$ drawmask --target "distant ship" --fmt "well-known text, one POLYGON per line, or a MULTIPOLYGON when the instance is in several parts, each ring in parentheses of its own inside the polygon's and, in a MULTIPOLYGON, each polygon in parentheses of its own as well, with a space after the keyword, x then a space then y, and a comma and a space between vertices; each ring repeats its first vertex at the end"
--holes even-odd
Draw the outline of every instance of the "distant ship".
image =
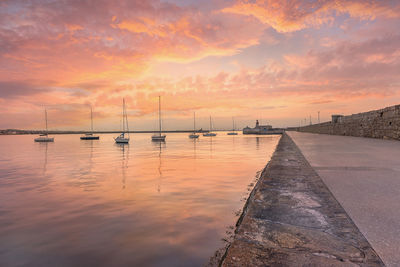
POLYGON ((248 127, 243 128, 243 134, 257 134, 261 135, 276 134, 282 134, 284 130, 279 128, 274 128, 270 125, 260 125, 258 120, 256 120, 256 126, 253 128, 248 127))

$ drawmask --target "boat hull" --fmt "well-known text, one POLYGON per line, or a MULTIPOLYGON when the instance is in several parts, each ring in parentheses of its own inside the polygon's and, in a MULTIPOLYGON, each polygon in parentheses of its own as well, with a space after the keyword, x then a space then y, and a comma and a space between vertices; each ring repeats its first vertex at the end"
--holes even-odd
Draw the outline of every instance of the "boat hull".
POLYGON ((165 141, 166 136, 164 135, 155 135, 157 136, 152 136, 152 141, 161 141, 161 142, 165 141))
POLYGON ((83 136, 79 138, 82 140, 99 140, 99 136, 83 136))
POLYGON ((203 136, 208 137, 212 137, 218 135, 214 133, 206 133, 204 134, 203 135, 203 136))
POLYGON ((119 137, 115 138, 115 142, 119 144, 128 144, 130 139, 128 138, 117 138, 119 137))
POLYGON ((245 135, 247 134, 264 135, 278 135, 283 133, 285 131, 282 129, 271 129, 267 130, 251 129, 243 129, 243 132, 241 132, 245 135))
POLYGON ((35 138, 34 141, 37 142, 54 142, 54 138, 46 137, 37 137, 39 138, 35 138))
POLYGON ((190 137, 188 138, 195 139, 199 137, 199 135, 193 134, 192 134, 188 136, 190 137))
POLYGON ((232 132, 228 133, 226 134, 228 135, 238 135, 238 133, 232 132))

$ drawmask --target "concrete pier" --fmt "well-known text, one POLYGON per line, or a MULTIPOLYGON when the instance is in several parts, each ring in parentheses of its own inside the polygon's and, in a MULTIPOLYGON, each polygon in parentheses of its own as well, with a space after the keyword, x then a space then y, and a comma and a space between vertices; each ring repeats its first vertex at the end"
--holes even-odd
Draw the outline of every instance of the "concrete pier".
POLYGON ((281 139, 273 156, 251 194, 247 202, 242 215, 237 224, 234 239, 220 263, 221 266, 383 266, 382 261, 314 170, 309 164, 293 141, 288 135, 284 134, 281 139))
POLYGON ((354 137, 292 132, 288 132, 314 170, 315 170, 372 246, 387 266, 400 266, 400 141, 354 137))

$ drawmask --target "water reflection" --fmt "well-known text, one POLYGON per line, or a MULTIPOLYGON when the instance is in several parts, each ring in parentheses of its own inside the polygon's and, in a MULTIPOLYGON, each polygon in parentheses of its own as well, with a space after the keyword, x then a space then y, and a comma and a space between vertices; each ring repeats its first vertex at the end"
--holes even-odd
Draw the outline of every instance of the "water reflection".
POLYGON ((79 168, 74 172, 74 176, 75 176, 77 181, 76 184, 85 191, 89 191, 96 190, 94 189, 100 185, 97 184, 97 180, 96 178, 93 174, 93 169, 94 161, 93 163, 94 145, 94 141, 92 140, 84 140, 81 144, 81 146, 89 153, 86 155, 82 155, 82 160, 79 161, 79 168))
POLYGON ((161 157, 162 151, 162 145, 164 144, 165 147, 165 142, 160 142, 158 143, 159 147, 159 152, 158 156, 159 160, 158 169, 159 175, 158 179, 158 183, 157 190, 159 194, 161 191, 162 174, 162 155, 161 157))
POLYGON ((120 149, 121 153, 121 162, 122 184, 122 189, 125 189, 126 187, 126 173, 128 168, 129 160, 129 144, 121 143, 115 143, 114 145, 118 147, 120 149))
POLYGON ((0 178, 0 266, 202 266, 216 249, 224 245, 221 240, 236 222, 235 212, 243 206, 241 199, 247 192, 247 186, 254 180, 256 173, 264 167, 273 151, 279 137, 226 136, 222 134, 215 137, 188 139, 186 134, 168 134, 168 148, 166 143, 150 142, 147 134, 135 134, 129 145, 116 145, 111 135, 102 135, 99 141, 81 141, 73 135, 59 135, 56 143, 46 144, 32 143, 30 136, 0 136, 0 178))
POLYGON ((46 142, 42 142, 38 143, 40 146, 44 146, 44 155, 43 172, 43 176, 47 175, 46 174, 47 166, 48 148, 48 144, 50 143, 46 142))
POLYGON ((191 138, 193 139, 188 139, 191 140, 193 143, 193 158, 196 159, 196 144, 199 140, 196 138, 191 138))
POLYGON ((213 138, 215 137, 208 137, 209 143, 210 154, 210 158, 213 158, 213 138))

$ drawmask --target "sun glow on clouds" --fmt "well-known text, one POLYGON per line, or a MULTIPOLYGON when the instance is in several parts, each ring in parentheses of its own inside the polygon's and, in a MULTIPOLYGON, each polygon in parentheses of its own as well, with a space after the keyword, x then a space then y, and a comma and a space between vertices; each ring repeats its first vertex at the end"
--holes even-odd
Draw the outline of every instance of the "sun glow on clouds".
POLYGON ((321 111, 327 120, 330 113, 351 113, 398 103, 400 82, 400 30, 395 26, 399 24, 400 5, 397 1, 349 0, 325 1, 278 1, 266 0, 226 2, 206 2, 182 5, 169 1, 119 1, 114 3, 104 0, 96 1, 96 5, 81 1, 4 1, 0 2, 0 128, 41 128, 43 107, 48 107, 53 128, 64 129, 80 129, 87 126, 89 104, 94 107, 98 128, 109 129, 118 128, 122 97, 127 99, 130 118, 134 121, 135 129, 151 128, 156 107, 156 96, 162 94, 164 116, 172 123, 164 125, 169 129, 190 129, 192 113, 195 109, 199 117, 199 127, 207 128, 205 119, 209 114, 215 116, 220 128, 230 128, 232 115, 245 126, 257 118, 265 118, 277 126, 297 125, 299 120, 321 111))

